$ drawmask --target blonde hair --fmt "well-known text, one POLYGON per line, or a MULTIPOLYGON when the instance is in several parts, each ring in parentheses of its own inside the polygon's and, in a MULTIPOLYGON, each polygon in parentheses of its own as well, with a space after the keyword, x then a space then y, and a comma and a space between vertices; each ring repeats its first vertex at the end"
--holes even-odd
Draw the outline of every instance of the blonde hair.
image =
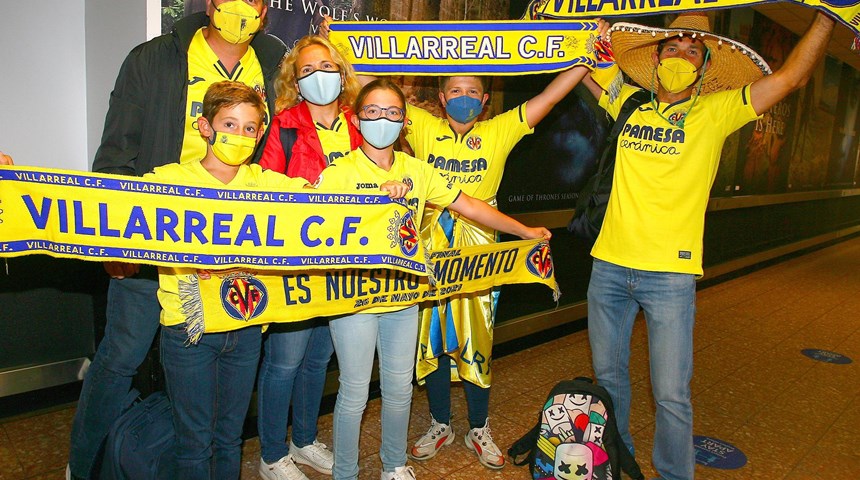
POLYGON ((277 96, 275 103, 276 114, 299 103, 299 94, 296 84, 296 64, 299 54, 304 48, 314 45, 318 45, 327 49, 332 59, 341 71, 343 82, 343 89, 338 98, 340 105, 351 106, 361 88, 352 65, 348 63, 333 45, 323 37, 316 35, 308 35, 299 40, 281 64, 280 73, 274 84, 277 96))

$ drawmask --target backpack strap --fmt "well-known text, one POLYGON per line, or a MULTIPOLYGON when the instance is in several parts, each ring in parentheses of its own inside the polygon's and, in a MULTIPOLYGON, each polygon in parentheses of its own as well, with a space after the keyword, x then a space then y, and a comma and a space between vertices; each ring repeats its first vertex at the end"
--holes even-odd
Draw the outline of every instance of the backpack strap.
POLYGON ((622 471, 634 480, 644 480, 644 477, 639 466, 634 457, 630 452, 625 443, 622 440, 618 446, 619 456, 619 463, 622 471))
POLYGON ((297 129, 293 128, 279 128, 279 136, 285 160, 284 169, 285 174, 291 159, 292 150, 297 139, 297 129))
POLYGON ((604 165, 611 154, 613 158, 617 147, 616 141, 628 119, 636 109, 650 100, 650 91, 644 89, 640 89, 627 98, 621 107, 618 115, 606 139, 606 147, 604 149, 599 162, 597 171, 602 173, 604 170, 604 165))
POLYGON ((533 462, 534 454, 533 450, 537 444, 539 433, 540 435, 540 423, 539 423, 513 444, 507 451, 508 455, 516 466, 522 466, 533 462))

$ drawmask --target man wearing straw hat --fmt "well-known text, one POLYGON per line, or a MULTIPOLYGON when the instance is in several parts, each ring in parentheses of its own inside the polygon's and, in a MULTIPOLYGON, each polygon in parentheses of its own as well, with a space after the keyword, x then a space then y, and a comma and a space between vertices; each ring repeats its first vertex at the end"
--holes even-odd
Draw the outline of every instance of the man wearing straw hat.
MULTIPOLYGON (((705 212, 725 137, 756 118, 807 81, 829 42, 834 22, 819 12, 808 30, 779 70, 772 73, 764 60, 749 47, 711 33, 706 15, 682 14, 666 29, 619 23, 609 29, 609 37, 618 67, 641 87, 652 92, 650 100, 633 112, 619 135, 613 185, 602 229, 591 252, 594 262, 588 293, 589 336, 597 381, 611 392, 619 429, 628 448, 634 449, 629 427, 631 392, 628 367, 632 326, 640 306, 644 311, 648 330, 652 390, 656 406, 656 424, 652 462, 663 480, 692 479, 694 474, 690 389, 695 308, 695 278, 702 275, 702 251, 705 212)), ((624 101, 640 88, 618 82, 604 90, 591 78, 584 82, 610 115, 617 116, 624 101)))

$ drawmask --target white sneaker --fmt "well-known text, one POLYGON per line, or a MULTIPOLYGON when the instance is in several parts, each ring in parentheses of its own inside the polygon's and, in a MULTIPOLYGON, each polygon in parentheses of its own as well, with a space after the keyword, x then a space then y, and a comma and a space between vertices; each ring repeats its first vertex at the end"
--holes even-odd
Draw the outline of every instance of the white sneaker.
POLYGON ((294 445, 291 440, 289 444, 289 451, 296 463, 309 466, 321 474, 331 475, 333 464, 333 453, 327 449, 327 446, 315 440, 312 444, 300 448, 294 445))
POLYGON ((298 468, 295 463, 292 455, 290 454, 271 464, 268 464, 261 458, 258 472, 261 477, 268 480, 309 480, 298 468))
POLYGON ((454 434, 453 430, 449 425, 438 422, 431 417, 432 421, 428 432, 415 442, 408 453, 408 457, 414 460, 423 461, 434 457, 438 452, 442 446, 451 444, 454 439, 454 434))
POLYGON ((465 440, 466 446, 476 454, 481 464, 492 469, 499 469, 503 468, 505 464, 505 460, 504 456, 493 440, 489 426, 489 420, 487 419, 483 427, 471 429, 465 436, 465 440))
POLYGON ((381 480, 416 480, 415 473, 413 467, 409 466, 404 466, 400 467, 396 467, 394 472, 382 472, 381 476, 381 480))

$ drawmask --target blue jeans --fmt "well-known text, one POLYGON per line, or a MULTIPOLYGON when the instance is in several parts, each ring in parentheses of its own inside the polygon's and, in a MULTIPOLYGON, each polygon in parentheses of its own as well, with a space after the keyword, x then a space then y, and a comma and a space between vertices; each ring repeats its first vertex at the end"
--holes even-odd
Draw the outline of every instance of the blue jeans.
MULTIPOLYGON (((451 381, 451 356, 441 354, 438 358, 438 368, 425 378, 430 413, 437 422, 450 424, 451 410, 451 397, 450 393, 451 381)), ((488 409, 490 388, 484 388, 467 381, 463 381, 467 405, 470 428, 479 428, 484 426, 488 416, 488 409)))
POLYGON ((161 356, 169 396, 171 400, 176 431, 175 455, 178 469, 178 479, 238 479, 240 474, 242 429, 251 398, 261 347, 261 327, 253 326, 230 332, 204 334, 197 345, 186 345, 187 337, 184 325, 162 327, 161 356))
POLYGON ((72 426, 69 465, 73 475, 83 478, 89 478, 95 460, 111 426, 120 415, 125 406, 124 402, 131 388, 132 379, 150 348, 159 325, 160 309, 156 294, 158 287, 157 280, 142 278, 126 278, 121 280, 114 279, 110 280, 107 299, 105 332, 85 377, 72 426))
POLYGON ((656 424, 652 462, 664 480, 685 480, 693 478, 695 461, 692 437, 692 413, 690 385, 693 367, 693 331, 695 312, 695 277, 689 274, 644 271, 627 268, 595 259, 588 289, 588 329, 594 369, 599 383, 609 391, 615 408, 618 428, 624 441, 632 452, 633 442, 629 427, 631 392, 629 376, 630 343, 634 320, 640 307, 644 310, 648 331, 651 381, 656 410, 656 424))
POLYGON ((274 463, 288 454, 286 439, 289 408, 292 402, 293 414, 292 442, 298 447, 310 446, 317 437, 317 420, 326 378, 327 368, 333 352, 331 337, 327 323, 302 322, 294 324, 272 325, 265 341, 265 353, 259 375, 257 395, 258 405, 258 428, 261 447, 261 456, 266 463, 274 463))
POLYGON ((416 305, 397 311, 378 314, 356 314, 330 320, 330 329, 338 361, 340 384, 333 417, 334 466, 332 472, 334 480, 356 479, 358 475, 358 462, 361 419, 367 403, 375 349, 378 353, 382 399, 381 423, 382 427, 382 439, 380 453, 384 471, 389 472, 406 464, 407 434, 409 420, 418 330, 418 309, 416 305))

